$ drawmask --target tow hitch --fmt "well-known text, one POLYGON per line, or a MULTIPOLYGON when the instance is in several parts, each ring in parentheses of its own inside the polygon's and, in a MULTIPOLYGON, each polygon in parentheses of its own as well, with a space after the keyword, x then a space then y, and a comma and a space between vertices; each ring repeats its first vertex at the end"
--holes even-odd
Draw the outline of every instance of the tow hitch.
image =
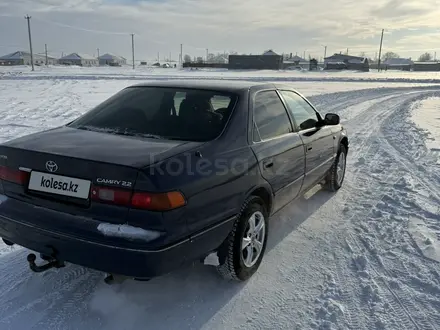
POLYGON ((27 260, 29 264, 31 270, 36 273, 43 272, 52 268, 61 268, 65 266, 64 262, 55 259, 51 259, 45 264, 39 266, 35 263, 36 259, 36 255, 31 253, 27 256, 27 260))

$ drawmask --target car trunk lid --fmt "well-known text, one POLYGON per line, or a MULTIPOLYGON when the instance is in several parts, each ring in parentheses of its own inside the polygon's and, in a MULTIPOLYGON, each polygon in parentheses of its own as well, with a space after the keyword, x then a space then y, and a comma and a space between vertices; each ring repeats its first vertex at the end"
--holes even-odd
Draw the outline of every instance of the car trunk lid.
POLYGON ((78 214, 115 223, 123 223, 126 217, 133 188, 140 169, 194 147, 199 143, 188 143, 177 141, 143 139, 62 127, 56 129, 31 135, 7 142, 0 146, 0 165, 3 169, 2 180, 3 194, 39 206, 63 212, 78 214), (111 190, 102 189, 110 186, 111 190))

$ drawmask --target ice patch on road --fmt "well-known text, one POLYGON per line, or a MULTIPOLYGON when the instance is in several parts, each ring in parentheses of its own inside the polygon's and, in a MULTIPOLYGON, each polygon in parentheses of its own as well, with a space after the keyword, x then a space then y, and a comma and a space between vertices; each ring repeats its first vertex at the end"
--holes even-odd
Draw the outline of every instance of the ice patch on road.
POLYGON ((429 258, 438 262, 440 262, 440 241, 438 238, 440 235, 440 230, 436 231, 435 232, 432 228, 428 228, 422 220, 412 217, 409 222, 409 231, 411 234, 418 247, 425 257, 429 258))
POLYGON ((146 241, 151 241, 159 237, 161 233, 154 231, 147 230, 140 228, 131 226, 126 224, 118 225, 106 223, 100 223, 97 228, 100 232, 106 236, 120 237, 127 239, 138 239, 146 241))

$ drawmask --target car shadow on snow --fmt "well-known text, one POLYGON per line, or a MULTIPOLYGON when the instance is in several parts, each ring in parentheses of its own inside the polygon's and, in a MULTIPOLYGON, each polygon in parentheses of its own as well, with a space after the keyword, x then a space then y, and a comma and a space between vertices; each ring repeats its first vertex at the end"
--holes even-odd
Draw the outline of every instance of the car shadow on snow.
POLYGON ((268 252, 274 248, 283 241, 285 237, 289 235, 294 231, 330 199, 336 194, 321 190, 321 185, 316 185, 309 190, 305 195, 288 204, 270 218, 269 227, 269 234, 266 252, 268 252))
MULTIPOLYGON (((212 266, 205 266, 198 262, 180 269, 172 273, 148 282, 126 281, 122 284, 108 285, 103 282, 104 274, 75 265, 69 265, 63 269, 52 270, 42 274, 33 274, 27 269, 26 258, 27 250, 20 249, 0 256, 0 286, 4 288, 0 293, 0 305, 4 306, 0 312, 0 326, 6 324, 13 329, 29 328, 33 327, 44 329, 60 328, 67 329, 73 328, 90 329, 104 328, 109 329, 200 329, 208 322, 218 317, 218 323, 224 322, 220 316, 215 315, 222 309, 234 309, 235 302, 228 304, 240 291, 243 297, 239 303, 244 303, 247 290, 243 290, 254 281, 260 281, 258 272, 249 282, 241 283, 224 281, 217 275, 212 266)), ((267 252, 273 249, 293 232, 334 195, 326 192, 318 192, 307 199, 303 197, 289 204, 271 218, 267 252)))

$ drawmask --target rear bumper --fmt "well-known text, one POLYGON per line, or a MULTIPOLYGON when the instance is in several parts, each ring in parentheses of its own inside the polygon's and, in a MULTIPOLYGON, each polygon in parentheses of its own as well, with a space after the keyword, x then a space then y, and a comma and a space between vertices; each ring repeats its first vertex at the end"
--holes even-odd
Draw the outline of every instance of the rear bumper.
POLYGON ((61 233, 41 228, 19 219, 12 219, 0 213, 0 237, 31 250, 51 256, 55 251, 57 259, 79 265, 109 273, 141 278, 151 278, 165 274, 179 267, 185 263, 200 258, 218 247, 231 230, 234 218, 228 219, 202 232, 196 234, 186 239, 160 249, 151 250, 124 247, 107 243, 98 242, 74 236, 74 233, 61 233))

